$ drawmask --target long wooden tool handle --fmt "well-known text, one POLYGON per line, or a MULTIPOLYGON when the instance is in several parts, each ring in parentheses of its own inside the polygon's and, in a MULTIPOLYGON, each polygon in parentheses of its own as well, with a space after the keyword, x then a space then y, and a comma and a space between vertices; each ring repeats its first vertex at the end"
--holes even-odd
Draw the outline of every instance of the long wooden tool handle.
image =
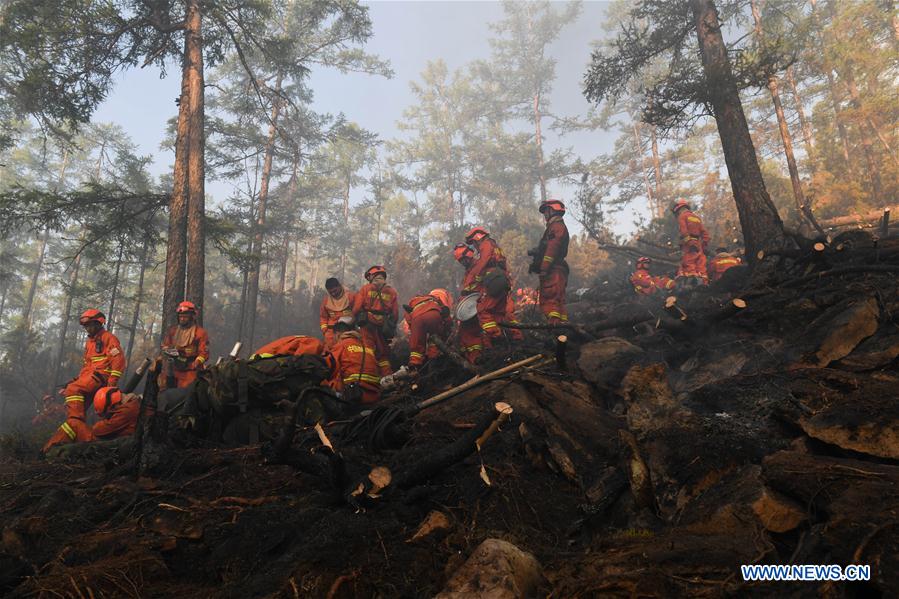
POLYGON ((516 362, 498 370, 479 376, 475 377, 460 385, 416 404, 416 408, 419 410, 429 407, 474 387, 482 383, 498 378, 521 368, 538 362, 547 359, 545 355, 539 354, 516 362))

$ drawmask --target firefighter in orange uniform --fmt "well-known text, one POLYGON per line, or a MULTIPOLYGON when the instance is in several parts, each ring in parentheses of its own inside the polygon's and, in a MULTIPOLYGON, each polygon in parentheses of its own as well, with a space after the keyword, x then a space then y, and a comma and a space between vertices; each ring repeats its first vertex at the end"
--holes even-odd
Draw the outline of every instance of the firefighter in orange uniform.
POLYGON ((345 290, 339 280, 333 277, 326 280, 325 285, 327 293, 320 306, 320 326, 324 340, 325 348, 329 350, 337 338, 332 328, 342 316, 352 316, 353 293, 345 290))
POLYGON ((677 219, 681 238, 681 249, 682 253, 681 264, 677 272, 677 278, 685 278, 690 284, 697 281, 701 284, 708 284, 707 263, 705 251, 710 240, 710 236, 704 227, 700 218, 690 210, 690 207, 686 200, 678 199, 671 208, 677 219))
MULTIPOLYGON (((500 322, 515 322, 514 304, 510 302, 508 293, 511 289, 511 283, 507 271, 507 261, 501 249, 484 227, 474 227, 466 235, 466 243, 473 246, 478 253, 465 277, 473 278, 469 284, 474 283, 481 295, 478 305, 478 320, 484 333, 483 346, 489 348, 493 340, 499 338, 503 332, 499 325, 500 322)), ((512 329, 509 336, 514 339, 522 339, 520 331, 512 329)))
POLYGON ((566 260, 569 242, 569 233, 563 217, 566 211, 564 204, 560 200, 551 199, 540 202, 539 211, 544 217, 546 228, 534 256, 534 262, 531 267, 532 272, 536 270, 539 275, 540 286, 539 293, 539 303, 541 309, 549 324, 557 324, 568 321, 566 306, 566 291, 569 269, 566 260))
POLYGON ((116 386, 126 367, 125 359, 119 340, 111 333, 104 328, 105 320, 103 313, 95 309, 88 309, 81 315, 79 322, 86 330, 88 337, 86 341, 83 359, 83 366, 77 377, 67 384, 61 393, 64 397, 66 409, 66 420, 43 447, 43 453, 57 445, 75 442, 84 442, 93 440, 92 432, 85 422, 85 398, 92 398, 95 392, 105 386, 116 386))
MULTIPOLYGON (((173 358, 173 372, 178 388, 184 388, 196 380, 198 371, 202 370, 209 357, 209 339, 207 331, 196 323, 197 308, 192 302, 184 301, 177 306, 177 313, 178 323, 169 328, 162 342, 162 349, 176 349, 179 357, 173 358)), ((160 380, 163 388, 165 377, 160 376, 160 380)))
MULTIPOLYGON (((483 332, 478 318, 473 318, 467 321, 460 322, 458 334, 459 348, 461 354, 468 362, 474 364, 483 350, 483 332)), ((453 251, 454 257, 466 270, 461 284, 460 299, 472 294, 480 292, 479 285, 476 280, 472 267, 475 261, 475 250, 463 242, 455 246, 453 251)))
POLYGON ((94 410, 100 418, 93 426, 92 431, 95 440, 108 440, 131 435, 135 432, 140 409, 141 396, 131 393, 125 393, 114 387, 103 387, 95 393, 93 401, 94 410))
POLYGON ((367 404, 376 403, 380 398, 381 370, 377 363, 374 349, 364 341, 364 335, 354 329, 352 317, 340 317, 334 328, 337 338, 331 352, 335 362, 335 375, 332 381, 332 387, 343 394, 346 399, 367 404))
POLYGON ((729 253, 725 247, 720 247, 716 249, 716 254, 711 260, 709 264, 709 275, 712 282, 719 280, 727 270, 734 267, 742 264, 742 260, 739 257, 729 253))
POLYGON ((407 368, 412 371, 417 370, 428 360, 436 358, 440 353, 436 345, 430 342, 429 336, 433 335, 445 340, 451 331, 452 327, 452 320, 450 315, 451 301, 448 293, 443 289, 435 289, 427 295, 413 297, 404 308, 406 313, 404 317, 410 328, 409 344, 410 348, 410 355, 407 368))
POLYGON ((651 264, 651 259, 647 257, 640 257, 637 261, 635 272, 631 275, 630 280, 637 294, 646 296, 655 294, 658 291, 667 292, 673 290, 675 286, 674 281, 666 276, 654 276, 648 271, 651 264))
POLYGON ((322 341, 316 338, 302 335, 292 335, 283 337, 268 343, 258 349, 250 356, 250 360, 257 359, 268 358, 278 356, 303 355, 307 354, 316 355, 324 355, 325 351, 324 345, 322 341))
POLYGON ((391 373, 391 367, 389 359, 389 343, 393 338, 398 320, 398 303, 396 290, 386 284, 387 272, 383 266, 371 266, 364 275, 367 282, 354 296, 352 315, 356 323, 360 325, 361 333, 367 347, 373 347, 381 375, 385 376, 391 373))

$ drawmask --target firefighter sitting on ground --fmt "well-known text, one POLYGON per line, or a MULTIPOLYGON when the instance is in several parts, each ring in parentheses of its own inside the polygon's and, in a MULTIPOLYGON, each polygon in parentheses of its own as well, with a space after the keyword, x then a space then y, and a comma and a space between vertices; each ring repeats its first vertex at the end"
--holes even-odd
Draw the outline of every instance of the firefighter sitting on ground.
POLYGON ((66 419, 41 450, 45 453, 53 446, 75 442, 86 442, 94 439, 91 431, 85 422, 85 399, 92 399, 96 391, 103 387, 116 386, 126 366, 125 360, 119 340, 111 333, 104 328, 106 318, 101 311, 94 309, 88 309, 81 315, 79 322, 85 328, 87 335, 83 357, 83 366, 77 377, 67 384, 61 392, 65 399, 66 419))
POLYGON ((370 404, 379 401, 381 390, 381 372, 376 360, 375 349, 367 344, 363 335, 355 329, 352 317, 344 316, 335 323, 334 328, 337 338, 331 352, 335 365, 335 374, 330 385, 342 395, 345 400, 356 403, 370 404))
MULTIPOLYGON (((172 361, 172 371, 178 388, 184 388, 196 380, 198 371, 202 370, 209 357, 209 338, 205 329, 196 323, 197 308, 192 302, 184 301, 177 306, 177 315, 178 323, 169 328, 162 342, 162 350, 172 361)), ((165 376, 160 376, 160 389, 165 388, 165 376)))
POLYGON ((742 264, 742 260, 738 257, 727 251, 727 247, 717 247, 716 254, 710 261, 709 266, 709 275, 712 282, 719 280, 727 270, 734 267, 742 264))
POLYGON ((704 227, 700 218, 692 212, 687 200, 679 199, 672 205, 671 210, 677 219, 681 240, 681 263, 676 275, 678 283, 689 287, 708 284, 706 249, 710 240, 710 236, 704 227))
POLYGON ((630 281, 633 286, 636 294, 646 296, 653 295, 657 292, 665 292, 672 291, 675 286, 675 282, 667 276, 663 275, 659 276, 654 276, 648 271, 651 264, 651 259, 647 257, 641 257, 637 260, 635 272, 630 277, 630 281))
POLYGON ((333 277, 326 280, 325 285, 327 293, 323 299, 320 308, 320 325, 326 350, 334 345, 336 338, 333 327, 341 317, 352 316, 352 310, 354 294, 346 290, 338 279, 333 277))
POLYGON ((95 440, 107 440, 132 435, 136 428, 140 410, 141 396, 133 393, 124 393, 116 387, 103 387, 95 393, 93 401, 94 410, 100 419, 92 426, 92 433, 95 440))

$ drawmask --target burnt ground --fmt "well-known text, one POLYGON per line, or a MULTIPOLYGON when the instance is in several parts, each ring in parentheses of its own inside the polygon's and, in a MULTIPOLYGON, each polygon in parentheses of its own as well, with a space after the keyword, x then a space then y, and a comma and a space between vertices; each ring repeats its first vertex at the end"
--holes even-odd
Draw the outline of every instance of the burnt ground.
MULTIPOLYGON (((430 597, 441 591, 448 579, 484 539, 501 538, 536 556, 544 575, 532 595, 555 597, 634 596, 646 597, 763 596, 890 597, 899 587, 899 345, 895 317, 899 303, 895 272, 862 270, 798 280, 810 272, 872 262, 863 251, 852 261, 810 267, 798 260, 788 282, 755 289, 739 278, 677 299, 682 314, 662 308, 662 298, 637 303, 621 289, 588 294, 571 307, 572 318, 587 330, 571 331, 565 372, 552 363, 483 385, 418 414, 406 423, 407 438, 399 448, 369 451, 364 440, 346 440, 341 424, 326 427, 353 485, 336 485, 328 475, 267 462, 259 446, 223 448, 171 433, 166 460, 138 476, 127 465, 128 448, 104 445, 53 460, 38 459, 34 444, 6 438, 0 469, 0 594, 13 597, 430 597), (348 491, 375 466, 388 466, 396 480, 472 430, 499 400, 512 406, 514 414, 478 451, 409 485, 390 485, 378 497, 349 500, 348 491), (752 564, 871 564, 871 582, 746 583, 738 566, 752 564), (444 527, 413 540, 422 522, 435 510, 445 516, 444 527), (614 327, 616 319, 649 311, 653 318, 614 327), (735 311, 728 307, 731 297, 744 297, 748 307, 735 311)), ((406 406, 467 379, 452 363, 440 361, 424 373, 415 390, 403 384, 385 401, 406 406)), ((554 331, 527 331, 527 340, 493 356, 485 371, 542 350, 552 354, 554 331)), ((294 441, 298 448, 321 449, 316 434, 307 431, 294 441)))

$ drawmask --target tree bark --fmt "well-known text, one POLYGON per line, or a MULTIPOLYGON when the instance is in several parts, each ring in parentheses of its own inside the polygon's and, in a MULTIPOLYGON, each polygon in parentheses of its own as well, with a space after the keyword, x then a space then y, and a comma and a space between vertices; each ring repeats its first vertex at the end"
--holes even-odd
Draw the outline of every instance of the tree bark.
POLYGON ((141 254, 138 282, 135 299, 135 303, 131 323, 131 333, 126 352, 126 364, 130 364, 133 349, 137 331, 143 294, 145 276, 145 272, 149 256, 149 242, 145 239, 141 254))
POLYGON ((282 78, 279 74, 273 96, 270 123, 265 150, 258 202, 257 217, 252 247, 252 267, 248 274, 247 295, 247 333, 246 340, 250 347, 254 347, 254 340, 258 299, 261 257, 264 243, 264 231, 272 167, 277 135, 277 124, 280 112, 280 96, 282 84, 282 78))
POLYGON ((2 318, 5 310, 5 306, 8 293, 9 289, 9 285, 8 284, 3 287, 2 296, 0 296, 0 323, 2 323, 2 318))
POLYGON ((656 133, 656 129, 654 126, 650 128, 652 158, 654 171, 655 183, 656 211, 655 218, 664 218, 665 200, 662 191, 662 174, 656 133))
POLYGON ((198 306, 197 321, 202 324, 203 312, 205 273, 205 142, 204 119, 204 76, 202 22, 200 7, 200 0, 187 0, 186 29, 186 58, 188 65, 189 84, 188 88, 190 114, 189 119, 190 133, 188 145, 188 189, 189 195, 187 221, 187 265, 185 298, 198 306))
POLYGON ((107 330, 114 333, 114 317, 119 288, 119 284, 124 246, 120 241, 117 255, 114 278, 110 296, 110 301, 109 308, 106 315, 107 317, 107 330))
POLYGON ((862 108, 852 68, 849 64, 843 70, 843 75, 850 94, 850 100, 853 106, 859 115, 859 124, 858 128, 862 143, 863 152, 867 166, 872 187, 872 195, 875 202, 880 202, 884 201, 883 190, 880 174, 880 170, 874 155, 873 143, 870 136, 868 129, 861 116, 862 108))
POLYGON ((42 270, 49 236, 49 229, 45 229, 43 236, 41 238, 38 256, 32 276, 28 295, 24 306, 22 319, 24 328, 30 330, 32 312, 38 284, 39 277, 42 270))
POLYGON ((69 277, 67 294, 61 318, 58 350, 54 365, 52 378, 48 382, 48 388, 47 393, 52 393, 58 379, 65 353, 65 345, 71 313, 74 292, 78 282, 82 254, 78 253, 71 266, 72 270, 69 277))
POLYGON ((725 47, 715 5, 713 0, 691 0, 704 71, 708 82, 709 98, 717 124, 748 255, 754 264, 758 250, 778 249, 784 245, 785 239, 782 222, 766 190, 725 47))
MULTIPOLYGON (((540 109, 541 92, 540 91, 540 80, 535 82, 537 89, 534 90, 533 101, 533 115, 535 130, 535 139, 538 164, 538 174, 540 186, 541 197, 541 201, 547 201, 546 181, 544 157, 542 146, 542 126, 541 128, 542 115, 540 109)), ((527 9, 528 17, 528 30, 532 32, 533 24, 533 18, 530 5, 529 4, 527 9)))
POLYGON ((185 36, 185 56, 183 63, 181 89, 176 135, 175 158, 173 176, 173 190, 169 205, 169 217, 163 297, 161 335, 177 322, 176 309, 178 304, 185 296, 185 284, 187 261, 187 233, 189 196, 188 187, 188 161, 190 126, 190 110, 188 45, 187 36, 185 36))
POLYGON ((786 79, 789 85, 794 99, 802 133, 806 152, 812 172, 816 171, 814 159, 814 147, 815 143, 812 130, 805 113, 804 105, 798 91, 793 73, 793 67, 791 66, 786 69, 786 79))
POLYGON ((642 142, 639 127, 637 122, 631 114, 631 119, 632 127, 636 146, 635 150, 639 155, 639 161, 640 169, 647 195, 648 205, 652 213, 656 213, 655 200, 649 178, 646 169, 642 147, 642 142))

